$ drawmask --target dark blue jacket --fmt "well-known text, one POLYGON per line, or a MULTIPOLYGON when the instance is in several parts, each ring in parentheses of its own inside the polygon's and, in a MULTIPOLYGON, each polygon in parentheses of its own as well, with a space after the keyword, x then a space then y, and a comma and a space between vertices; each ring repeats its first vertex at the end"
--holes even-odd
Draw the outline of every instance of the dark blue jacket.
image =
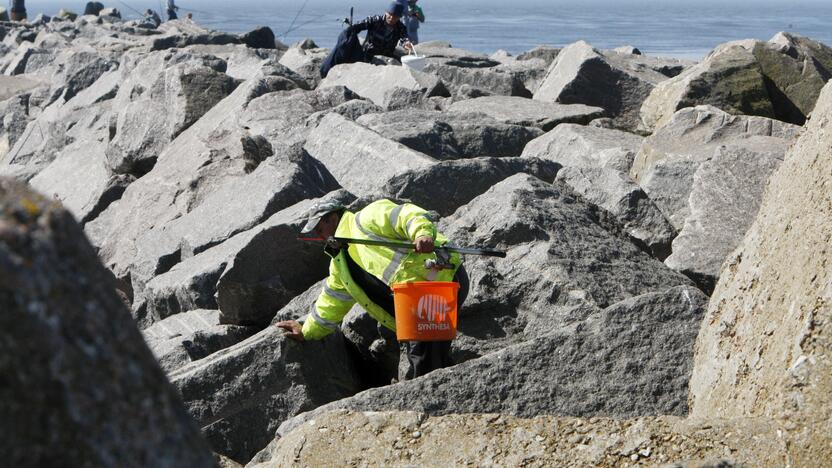
POLYGON ((397 45, 408 41, 408 34, 405 26, 400 20, 392 27, 387 25, 382 14, 366 18, 362 21, 357 23, 350 27, 350 32, 356 34, 362 31, 367 31, 367 35, 363 45, 363 49, 368 58, 377 55, 381 55, 393 57, 397 45))

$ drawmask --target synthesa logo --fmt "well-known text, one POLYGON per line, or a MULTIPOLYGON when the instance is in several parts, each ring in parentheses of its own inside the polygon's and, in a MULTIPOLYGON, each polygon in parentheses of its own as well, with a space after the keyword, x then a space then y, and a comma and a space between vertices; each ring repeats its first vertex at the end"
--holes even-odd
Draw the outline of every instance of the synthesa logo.
POLYGON ((418 303, 416 312, 418 319, 423 322, 417 324, 417 330, 421 332, 424 331, 441 331, 450 329, 450 324, 446 321, 451 307, 446 301, 444 297, 437 295, 425 295, 420 298, 418 303))
POLYGON ((446 320, 447 315, 451 308, 443 296, 436 295, 425 295, 420 298, 417 307, 417 317, 421 320, 425 320, 433 322, 442 322, 446 320))

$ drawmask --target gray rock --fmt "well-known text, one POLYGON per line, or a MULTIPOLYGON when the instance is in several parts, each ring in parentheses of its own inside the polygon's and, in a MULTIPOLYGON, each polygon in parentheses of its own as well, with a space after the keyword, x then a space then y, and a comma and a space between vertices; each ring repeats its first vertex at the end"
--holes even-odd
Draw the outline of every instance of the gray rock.
POLYGON ((641 145, 644 138, 637 135, 617 130, 584 126, 573 124, 562 124, 527 144, 522 153, 522 157, 535 157, 555 161, 565 166, 588 167, 620 166, 620 159, 626 158, 626 152, 636 153, 641 145))
MULTIPOLYGON (((221 310, 223 324, 264 325, 273 317, 275 312, 326 274, 327 259, 320 244, 298 241, 297 236, 303 214, 315 200, 306 200, 275 214, 262 223, 192 257, 185 259, 166 272, 156 276, 146 284, 142 297, 146 304, 146 311, 134 310, 145 325, 165 317, 184 311, 202 308, 221 310)), ((335 192, 330 196, 349 201, 350 197, 341 192, 335 192)))
POLYGON ((428 58, 428 63, 446 63, 452 66, 468 68, 482 68, 491 67, 499 64, 499 62, 491 59, 485 54, 452 47, 449 43, 440 41, 429 41, 418 44, 416 49, 418 55, 428 58))
POLYGON ((335 334, 322 341, 297 343, 285 338, 281 329, 269 327, 246 340, 179 369, 171 374, 171 381, 180 391, 185 405, 200 426, 214 451, 242 463, 246 462, 271 441, 278 426, 287 419, 331 401, 338 400, 354 394, 359 388, 355 373, 346 355, 342 335, 335 334))
POLYGON ((160 36, 154 37, 150 40, 149 47, 151 51, 157 51, 166 50, 174 48, 182 48, 192 45, 215 45, 238 44, 243 43, 240 37, 234 34, 217 31, 204 28, 192 21, 168 21, 161 24, 157 29, 164 34, 160 36))
MULTIPOLYGON (((154 276, 164 273, 184 258, 188 258, 224 241, 238 233, 251 229, 279 211, 305 199, 320 197, 340 187, 321 164, 311 158, 298 146, 283 154, 272 155, 270 146, 263 137, 248 139, 246 146, 261 146, 250 151, 252 168, 246 175, 222 181, 201 199, 199 203, 181 216, 138 236, 136 240, 136 256, 131 273, 134 293, 144 289, 144 283, 154 276)), ((164 316, 171 312, 151 308, 151 312, 164 316)))
POLYGON ((0 122, 0 158, 5 158, 11 148, 18 140, 25 130, 29 122, 29 115, 28 117, 30 93, 23 92, 8 98, 0 103, 0 112, 3 116, 0 122))
POLYGON ((321 81, 320 70, 321 64, 328 54, 328 49, 318 48, 290 47, 280 59, 279 63, 287 67, 306 79, 310 84, 312 88, 316 87, 321 81))
POLYGON ((689 204, 689 198, 694 176, 701 162, 682 159, 664 159, 656 162, 641 180, 639 184, 648 195, 650 199, 660 210, 677 231, 683 229, 684 221, 690 213, 689 204))
MULTIPOLYGON (((63 90, 63 99, 68 101, 80 92, 95 83, 101 76, 110 71, 115 69, 118 65, 115 61, 108 59, 94 52, 82 51, 78 51, 70 55, 63 63, 63 69, 56 81, 62 84, 60 86, 63 90)), ((53 84, 53 88, 57 86, 53 84)))
POLYGON ((673 242, 673 254, 664 262, 671 268, 685 274, 693 279, 708 293, 712 292, 718 278, 722 263, 740 243, 745 233, 755 218, 769 177, 783 160, 787 144, 781 140, 780 144, 770 143, 764 150, 749 148, 740 144, 719 147, 711 159, 701 164, 694 175, 689 201, 690 212, 679 235, 673 242))
POLYGON ((517 55, 517 60, 522 61, 538 59, 544 60, 547 68, 557 57, 562 49, 544 45, 541 45, 517 55))
MULTIPOLYGON (((252 99, 272 91, 272 86, 282 87, 286 84, 282 78, 260 77, 249 81, 240 86, 228 97, 216 105, 166 147, 159 157, 153 170, 129 186, 120 200, 112 204, 98 218, 84 226, 87 234, 99 250, 99 255, 119 280, 120 287, 132 300, 133 294, 130 284, 130 270, 136 259, 136 239, 155 227, 161 228, 167 223, 180 217, 192 209, 225 180, 241 177, 251 171, 251 147, 245 144, 251 137, 251 133, 242 128, 237 118, 228 118, 240 114, 252 99)), ((217 307, 188 307, 187 310, 217 307)))
POLYGON ((641 117, 648 130, 664 125, 675 112, 686 107, 701 105, 711 105, 732 114, 743 114, 774 118, 796 124, 802 125, 814 106, 821 89, 832 72, 832 49, 816 41, 803 37, 780 32, 767 42, 752 40, 735 41, 719 45, 699 64, 657 87, 645 101, 641 111, 641 117))
POLYGON ((32 74, 45 67, 47 61, 52 58, 52 54, 46 49, 39 48, 28 42, 23 42, 17 49, 14 56, 6 68, 4 74, 8 76, 18 75, 26 73, 32 74))
POLYGON ((18 76, 0 76, 0 101, 5 101, 13 96, 21 94, 43 85, 43 83, 30 77, 18 76))
POLYGON ((371 114, 358 118, 357 122, 390 139, 398 142, 412 149, 441 160, 486 156, 498 157, 519 156, 527 143, 544 133, 538 129, 503 123, 481 114, 446 113, 437 111, 425 111, 409 109, 378 114, 371 114))
POLYGON ((645 67, 631 60, 632 55, 611 54, 605 55, 594 49, 587 43, 580 41, 564 48, 549 68, 548 74, 534 95, 535 100, 568 104, 584 104, 603 108, 609 117, 614 119, 617 127, 629 130, 637 130, 640 124, 639 112, 643 102, 656 84, 667 79, 665 75, 645 67))
POLYGON ((268 26, 259 26, 254 29, 240 36, 241 41, 248 47, 258 49, 275 49, 276 47, 274 32, 268 26))
POLYGON ((107 168, 105 151, 106 143, 95 140, 79 140, 63 149, 52 163, 29 181, 32 187, 59 200, 76 218, 82 225, 96 217, 114 201, 120 198, 126 188, 134 179, 130 176, 112 174, 107 168))
POLYGON ((142 331, 145 340, 164 371, 170 373, 192 362, 206 357, 220 350, 235 345, 256 333, 258 329, 254 327, 247 327, 220 324, 220 312, 216 310, 196 310, 175 315, 156 323, 142 331))
POLYGON ((588 203, 561 182, 552 185, 528 175, 517 174, 500 182, 441 222, 440 228, 455 244, 494 247, 508 250, 507 258, 466 257, 465 262, 470 279, 470 292, 460 317, 460 332, 463 337, 454 343, 457 360, 484 355, 525 340, 528 324, 537 321, 565 324, 574 321, 575 307, 588 305, 603 308, 626 298, 679 285, 693 284, 686 277, 671 270, 632 243, 620 224, 607 212, 588 203))
POLYGON ((519 97, 499 96, 487 96, 453 103, 448 110, 452 112, 463 113, 483 113, 508 124, 537 127, 545 131, 549 131, 559 124, 565 123, 586 124, 593 119, 602 115, 604 109, 577 104, 572 105, 542 102, 519 97))
POLYGON ((336 65, 319 84, 318 89, 336 86, 344 86, 365 98, 384 108, 388 108, 388 103, 385 97, 388 92, 396 87, 418 92, 427 97, 435 95, 448 95, 442 82, 434 75, 415 71, 407 67, 387 65, 379 66, 363 63, 336 65))
POLYGON ((410 149, 337 114, 328 114, 323 118, 318 126, 310 132, 304 147, 311 156, 322 162, 343 188, 358 196, 373 195, 388 180, 409 170, 426 168, 436 163, 435 159, 410 149))
MULTIPOLYGON (((290 148, 304 142, 312 128, 309 124, 310 117, 315 114, 328 112, 341 105, 350 103, 354 101, 356 106, 361 106, 368 101, 360 100, 356 94, 341 85, 309 92, 300 90, 293 90, 286 92, 270 93, 253 100, 240 115, 240 122, 250 133, 264 136, 274 148, 276 152, 280 152, 282 148, 290 148)), ((350 113, 342 109, 346 114, 350 113)))
POLYGON ((774 117, 774 110, 769 97, 764 76, 754 55, 745 42, 734 42, 720 45, 701 62, 688 70, 655 88, 644 102, 641 111, 641 118, 645 127, 650 130, 663 126, 675 112, 684 108, 701 105, 711 105, 732 114, 741 114, 774 117))
POLYGON ((142 175, 150 170, 164 147, 203 115, 218 102, 228 96, 238 84, 235 80, 208 67, 193 68, 186 65, 178 65, 165 70, 142 97, 131 101, 127 106, 119 111, 115 135, 107 149, 108 163, 115 172, 142 175))
POLYGON ((648 197, 646 193, 624 172, 610 168, 565 167, 557 174, 557 180, 564 182, 587 201, 612 213, 621 223, 629 235, 642 243, 654 257, 663 260, 670 255, 670 245, 676 235, 675 229, 648 197))
POLYGON ((630 174, 638 182, 677 229, 682 229, 692 182, 692 176, 699 164, 711 158, 718 146, 734 143, 766 151, 766 147, 781 147, 794 139, 800 130, 797 126, 766 118, 751 116, 735 116, 710 106, 699 106, 680 110, 663 126, 645 140, 635 159, 630 174), (659 166, 660 161, 666 162, 659 166))
POLYGON ((423 169, 414 170, 395 176, 384 184, 379 195, 393 199, 408 200, 420 206, 427 207, 443 216, 449 216, 460 207, 465 205, 497 183, 517 173, 526 173, 548 182, 553 182, 561 166, 555 162, 533 158, 473 158, 463 160, 443 161, 423 169))
POLYGON ((524 86, 532 95, 538 90, 540 85, 546 76, 550 63, 543 59, 535 59, 521 60, 512 58, 511 60, 506 60, 494 68, 494 70, 510 73, 522 81, 524 86))
POLYGON ((453 61, 442 63, 429 63, 425 66, 424 71, 439 77, 451 93, 457 94, 461 87, 466 85, 483 90, 492 94, 510 96, 531 97, 531 93, 525 88, 524 81, 518 76, 508 71, 491 68, 483 68, 460 66, 454 66, 453 61))
MULTIPOLYGON (((96 104, 86 108, 76 106, 72 103, 63 104, 57 101, 45 109, 33 120, 28 123, 0 165, 0 175, 8 175, 23 180, 29 180, 51 163, 59 152, 75 140, 105 140, 108 134, 109 103, 96 104)), ((29 97, 28 108, 32 111, 34 95, 29 97)))
POLYGON ((332 108, 314 113, 307 120, 307 127, 315 128, 328 113, 336 113, 350 120, 356 121, 359 117, 369 114, 381 113, 385 110, 370 101, 362 99, 354 99, 338 105, 332 108))
POLYGON ((112 286, 111 276, 101 265, 79 226, 64 209, 18 182, 0 178, 0 278, 0 325, 0 371, 5 378, 0 394, 4 401, 0 429, 4 435, 0 444, 6 463, 18 466, 31 465, 101 466, 123 464, 125 460, 163 467, 189 466, 214 467, 212 455, 146 345, 112 286))
POLYGON ((534 417, 542 414, 584 417, 605 415, 620 418, 662 414, 683 415, 687 413, 687 389, 692 367, 693 347, 707 303, 707 297, 695 288, 683 286, 638 296, 611 305, 572 332, 558 332, 507 348, 503 351, 388 387, 368 390, 347 399, 328 404, 289 420, 280 426, 277 433, 283 436, 302 423, 326 412, 341 408, 364 411, 412 410, 434 415, 457 413, 495 413, 534 417))

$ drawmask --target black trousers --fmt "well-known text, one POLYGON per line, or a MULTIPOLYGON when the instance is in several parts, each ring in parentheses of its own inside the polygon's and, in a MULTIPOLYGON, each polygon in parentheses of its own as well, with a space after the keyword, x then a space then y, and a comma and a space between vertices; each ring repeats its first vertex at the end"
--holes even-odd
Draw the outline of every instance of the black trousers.
MULTIPOLYGON (((425 342, 404 342, 405 351, 410 365, 404 379, 409 380, 426 374, 434 370, 453 365, 451 354, 451 341, 427 341, 425 342)), ((360 268, 350 257, 346 255, 348 266, 353 280, 367 295, 369 299, 389 313, 395 316, 395 310, 392 289, 382 281, 360 268)), ((458 294, 457 307, 461 308, 468 294, 469 288, 469 279, 463 266, 460 266, 453 279, 461 285, 458 294)))
POLYGON ((324 79, 332 67, 339 64, 353 63, 365 61, 368 61, 360 43, 358 34, 351 31, 347 28, 341 32, 334 47, 322 63, 320 70, 321 75, 324 79))

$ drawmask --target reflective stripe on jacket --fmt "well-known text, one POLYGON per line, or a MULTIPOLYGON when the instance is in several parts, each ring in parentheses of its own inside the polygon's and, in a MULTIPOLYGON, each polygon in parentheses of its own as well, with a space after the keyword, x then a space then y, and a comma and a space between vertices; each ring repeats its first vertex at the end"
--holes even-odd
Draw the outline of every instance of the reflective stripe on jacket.
MULTIPOLYGON (((395 331, 395 320, 387 311, 369 300, 364 292, 352 279, 347 264, 346 254, 361 268, 389 285, 402 282, 421 281, 452 281, 456 270, 461 264, 460 254, 451 254, 451 261, 456 268, 449 270, 425 269, 424 260, 435 258, 435 254, 421 254, 409 249, 393 249, 384 247, 352 244, 337 253, 329 253, 332 257, 329 269, 329 275, 312 311, 307 317, 303 326, 303 338, 311 340, 320 339, 334 332, 356 301, 374 318, 389 329, 395 331)), ((334 235, 339 237, 404 242, 412 242, 419 237, 428 236, 434 238, 436 246, 444 245, 448 239, 436 231, 431 213, 413 204, 398 205, 388 200, 378 200, 357 213, 344 212, 334 235)))

